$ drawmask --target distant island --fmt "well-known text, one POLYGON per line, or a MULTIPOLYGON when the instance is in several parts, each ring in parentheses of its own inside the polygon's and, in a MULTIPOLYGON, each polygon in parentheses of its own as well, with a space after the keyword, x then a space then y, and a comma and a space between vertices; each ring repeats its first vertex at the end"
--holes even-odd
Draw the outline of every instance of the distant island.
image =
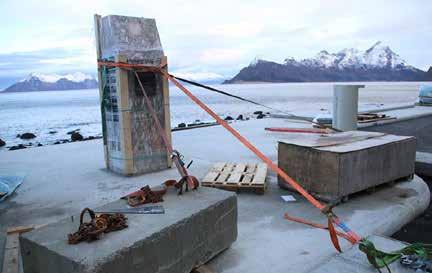
POLYGON ((384 45, 380 42, 378 42, 364 52, 353 48, 345 49, 337 53, 329 53, 324 50, 320 52, 313 58, 298 61, 293 58, 288 58, 282 63, 256 59, 248 66, 244 68, 236 75, 231 79, 224 81, 224 84, 248 82, 308 82, 375 81, 432 81, 432 66, 427 72, 407 64, 400 56, 391 50, 389 46, 384 45))
POLYGON ((75 73, 63 75, 52 74, 48 74, 32 73, 28 76, 12 85, 4 90, 3 92, 10 92, 33 91, 44 91, 67 90, 90 89, 97 88, 98 84, 96 80, 93 76, 79 72, 75 72, 75 73))

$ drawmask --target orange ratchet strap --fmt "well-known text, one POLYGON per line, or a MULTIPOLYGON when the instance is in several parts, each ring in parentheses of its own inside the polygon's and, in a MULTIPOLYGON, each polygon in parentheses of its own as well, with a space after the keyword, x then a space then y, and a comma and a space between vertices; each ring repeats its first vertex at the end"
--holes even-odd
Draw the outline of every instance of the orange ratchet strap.
POLYGON ((194 102, 204 110, 235 137, 245 146, 264 162, 288 184, 292 187, 323 213, 327 216, 329 225, 328 228, 334 247, 339 251, 341 251, 337 236, 338 232, 334 228, 333 223, 339 226, 345 233, 344 237, 353 244, 358 243, 362 238, 358 235, 347 226, 326 206, 322 204, 310 194, 293 179, 289 176, 270 159, 258 149, 250 142, 214 112, 173 77, 166 71, 162 69, 166 64, 166 63, 159 66, 150 66, 135 64, 131 64, 111 62, 98 62, 98 66, 104 66, 117 67, 134 70, 151 71, 160 73, 164 76, 181 90, 194 102))

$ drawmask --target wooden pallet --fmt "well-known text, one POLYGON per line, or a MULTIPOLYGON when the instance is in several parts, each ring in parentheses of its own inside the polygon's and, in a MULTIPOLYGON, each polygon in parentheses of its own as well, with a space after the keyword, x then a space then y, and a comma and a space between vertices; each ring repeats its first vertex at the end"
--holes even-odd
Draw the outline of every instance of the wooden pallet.
POLYGON ((202 186, 212 187, 235 191, 246 189, 253 190, 258 193, 264 193, 266 186, 267 165, 263 163, 232 163, 220 162, 213 165, 213 166, 209 172, 202 181, 202 186))

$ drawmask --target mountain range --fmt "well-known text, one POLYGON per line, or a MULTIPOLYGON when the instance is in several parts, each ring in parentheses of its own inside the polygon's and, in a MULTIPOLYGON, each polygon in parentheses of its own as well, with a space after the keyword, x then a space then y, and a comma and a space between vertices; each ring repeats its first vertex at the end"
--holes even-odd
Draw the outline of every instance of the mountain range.
POLYGON ((283 63, 280 63, 258 59, 251 62, 250 65, 240 70, 240 72, 231 79, 224 82, 225 83, 258 82, 327 82, 350 81, 432 81, 432 66, 427 72, 410 65, 386 45, 380 42, 376 42, 372 47, 364 51, 352 48, 342 50, 336 53, 330 53, 324 50, 318 53, 315 57, 301 60, 297 60, 291 57, 285 59, 283 63))
POLYGON ((96 80, 93 76, 79 72, 75 72, 75 73, 63 75, 52 74, 48 74, 32 73, 25 78, 17 82, 4 90, 3 92, 9 92, 32 91, 43 91, 66 90, 89 89, 97 88, 98 84, 96 80))

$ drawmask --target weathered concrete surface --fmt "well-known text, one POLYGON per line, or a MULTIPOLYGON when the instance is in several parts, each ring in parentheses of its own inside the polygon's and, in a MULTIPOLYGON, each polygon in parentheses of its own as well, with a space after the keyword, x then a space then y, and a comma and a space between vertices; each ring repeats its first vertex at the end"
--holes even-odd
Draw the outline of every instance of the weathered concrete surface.
MULTIPOLYGON (((100 272, 109 273, 125 272, 155 273, 159 272, 170 273, 188 273, 195 267, 203 264, 220 252, 229 247, 235 240, 237 236, 237 199, 234 193, 208 188, 201 189, 179 196, 174 188, 164 197, 165 214, 151 215, 127 215, 129 227, 123 230, 106 234, 102 239, 91 243, 82 243, 70 246, 67 242, 67 234, 75 232, 79 224, 79 215, 74 216, 74 221, 69 217, 58 222, 27 233, 21 236, 21 249, 25 273, 58 273, 100 272)), ((102 211, 114 208, 127 208, 125 200, 120 200, 101 207, 97 210, 102 211)))
POLYGON ((101 50, 102 58, 107 59, 112 59, 119 54, 124 56, 130 61, 138 61, 150 64, 159 64, 161 59, 163 56, 163 51, 155 20, 146 18, 113 15, 109 15, 101 18, 101 50))
MULTIPOLYGON (((330 273, 339 272, 362 273, 376 273, 377 271, 368 261, 365 254, 359 250, 357 244, 348 250, 331 258, 326 262, 310 273, 330 273)), ((386 252, 398 250, 406 246, 406 244, 388 237, 376 236, 369 236, 368 240, 372 241, 377 248, 386 252)), ((398 261, 394 261, 389 267, 392 273, 413 273, 415 270, 402 266, 398 261)), ((387 269, 383 268, 381 272, 387 272, 387 269)))
MULTIPOLYGON (((12 197, 0 204, 0 240, 4 238, 5 227, 17 225, 40 224, 57 221, 70 215, 75 214, 84 207, 93 207, 116 200, 122 195, 146 184, 157 185, 169 178, 178 178, 174 169, 133 177, 124 177, 112 174, 104 169, 102 140, 91 141, 51 146, 0 153, 0 166, 10 172, 26 172, 27 176, 23 184, 12 197)), ((236 273, 241 272, 258 273, 267 272, 278 273, 295 272, 302 273, 310 271, 336 254, 327 232, 288 221, 283 218, 284 213, 325 224, 326 220, 319 211, 304 200, 301 196, 294 194, 297 201, 288 203, 282 201, 280 196, 294 193, 278 188, 276 175, 270 172, 267 179, 270 186, 264 195, 242 193, 238 195, 238 238, 230 247, 211 261, 210 266, 222 273, 236 273)), ((430 195, 427 185, 416 176, 413 181, 398 183, 391 187, 381 187, 373 194, 359 194, 335 208, 335 212, 345 220, 350 227, 363 236, 374 234, 383 235, 391 235, 422 212, 428 206, 430 195)), ((213 163, 220 161, 247 162, 259 162, 251 152, 242 146, 220 126, 173 132, 174 147, 185 155, 186 161, 194 159, 190 171, 199 178, 204 176, 213 163)), ((300 123, 291 123, 285 120, 267 118, 233 123, 234 127, 238 130, 275 162, 277 161, 277 141, 282 139, 305 138, 309 134, 292 134, 276 133, 265 131, 264 127, 307 127, 300 123)), ((341 241, 344 250, 349 246, 346 242, 341 241)), ((4 241, 0 241, 0 253, 3 246, 4 241)))
POLYGON ((417 152, 416 155, 415 169, 415 173, 419 175, 432 177, 432 153, 421 152, 417 152))
POLYGON ((408 136, 415 136, 417 140, 417 151, 432 153, 432 140, 431 136, 432 130, 432 107, 421 106, 417 106, 413 108, 384 112, 380 112, 388 115, 397 117, 399 119, 391 120, 387 120, 369 124, 365 124, 363 128, 358 128, 361 130, 387 133, 392 134, 408 136))

